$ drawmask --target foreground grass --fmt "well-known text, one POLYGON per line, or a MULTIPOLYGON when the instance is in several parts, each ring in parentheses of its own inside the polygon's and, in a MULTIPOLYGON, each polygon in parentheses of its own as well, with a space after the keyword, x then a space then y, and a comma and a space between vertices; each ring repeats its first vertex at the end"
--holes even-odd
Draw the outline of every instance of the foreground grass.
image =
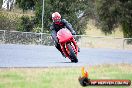
MULTIPOLYGON (((72 67, 70 68, 0 68, 0 88, 82 88, 79 83, 78 80, 78 78, 81 74, 81 67, 72 67)), ((116 65, 107 65, 89 66, 85 66, 85 69, 88 70, 89 74, 89 78, 92 79, 128 79, 132 80, 132 65, 124 64, 118 64, 116 65)), ((95 87, 98 88, 132 88, 132 86, 127 87, 123 86, 125 87, 95 87)), ((96 88, 94 87, 87 87, 90 88, 96 88)))

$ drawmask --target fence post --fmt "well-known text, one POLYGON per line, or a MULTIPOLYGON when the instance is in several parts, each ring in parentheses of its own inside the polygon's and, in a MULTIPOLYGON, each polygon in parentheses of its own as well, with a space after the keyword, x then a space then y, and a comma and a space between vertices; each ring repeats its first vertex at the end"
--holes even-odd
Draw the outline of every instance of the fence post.
POLYGON ((43 37, 43 33, 41 33, 41 46, 43 43, 43 39, 42 41, 43 37))
POLYGON ((125 39, 123 39, 123 51, 125 48, 125 39))
POLYGON ((3 39, 4 45, 6 41, 5 40, 6 36, 5 38, 5 31, 6 31, 5 29, 3 35, 3 39))

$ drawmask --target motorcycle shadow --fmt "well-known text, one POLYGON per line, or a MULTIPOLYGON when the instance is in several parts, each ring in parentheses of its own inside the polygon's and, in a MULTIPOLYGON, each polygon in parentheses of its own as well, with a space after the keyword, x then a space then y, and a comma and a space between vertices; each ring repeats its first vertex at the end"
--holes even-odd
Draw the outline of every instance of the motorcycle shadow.
POLYGON ((59 62, 62 63, 74 63, 72 62, 59 62))
POLYGON ((73 63, 75 62, 65 61, 63 62, 55 62, 58 63, 73 63))

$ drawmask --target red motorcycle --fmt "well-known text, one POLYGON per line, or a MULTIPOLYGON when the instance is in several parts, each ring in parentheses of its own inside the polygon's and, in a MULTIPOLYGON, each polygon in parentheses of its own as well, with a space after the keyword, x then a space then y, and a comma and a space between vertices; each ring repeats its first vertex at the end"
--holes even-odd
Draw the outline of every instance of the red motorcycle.
POLYGON ((69 29, 64 28, 60 29, 57 33, 57 37, 59 41, 61 48, 66 57, 67 57, 72 61, 70 62, 74 62, 77 63, 78 61, 77 56, 78 52, 78 48, 77 43, 74 38, 70 31, 68 30, 69 29))

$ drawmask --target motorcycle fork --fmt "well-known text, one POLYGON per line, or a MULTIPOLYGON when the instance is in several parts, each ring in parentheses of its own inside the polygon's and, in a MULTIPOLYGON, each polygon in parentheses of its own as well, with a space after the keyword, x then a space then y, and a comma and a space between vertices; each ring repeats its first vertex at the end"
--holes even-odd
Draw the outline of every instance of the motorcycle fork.
POLYGON ((70 57, 70 53, 68 49, 68 46, 66 45, 70 44, 74 50, 77 55, 78 53, 78 47, 76 42, 74 38, 73 38, 68 42, 63 43, 59 44, 61 45, 61 48, 64 54, 68 57, 70 57), (72 44, 73 44, 73 45, 72 46, 72 44))
POLYGON ((65 43, 61 43, 60 46, 61 44, 61 48, 63 52, 66 56, 67 57, 69 57, 69 55, 66 50, 65 43))
POLYGON ((74 49, 74 50, 77 55, 78 53, 78 47, 77 43, 73 37, 72 42, 74 46, 71 47, 74 49))

